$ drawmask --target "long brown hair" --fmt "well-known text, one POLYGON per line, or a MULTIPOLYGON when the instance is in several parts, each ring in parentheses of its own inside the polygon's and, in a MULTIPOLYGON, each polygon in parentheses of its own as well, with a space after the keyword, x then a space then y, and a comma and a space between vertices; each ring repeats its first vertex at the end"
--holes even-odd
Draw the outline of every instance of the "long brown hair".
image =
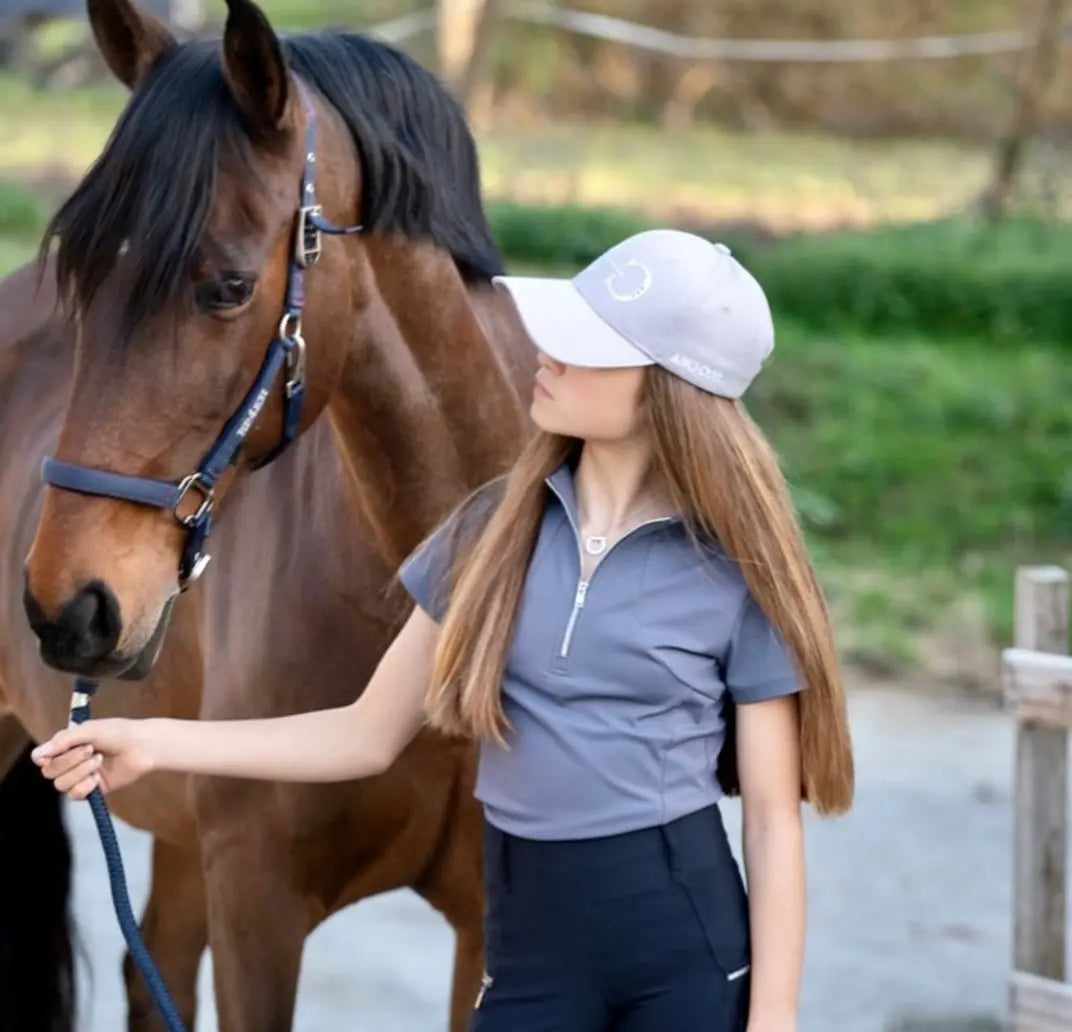
MULTIPOLYGON (((824 815, 845 812, 852 803, 854 775, 845 699, 827 605, 811 564, 786 484, 770 444, 739 402, 708 394, 656 366, 646 374, 645 405, 654 447, 654 463, 695 537, 715 537, 738 564, 753 597, 781 636, 806 689, 799 694, 803 797, 824 815)), ((496 487, 497 502, 480 531, 459 542, 453 559, 451 599, 441 630, 427 702, 428 720, 442 731, 505 744, 506 722, 501 701, 501 680, 528 565, 546 500, 545 479, 578 449, 577 440, 538 431, 528 442, 510 473, 496 487)), ((733 706, 727 701, 727 739, 717 768, 725 792, 738 793, 733 706)))

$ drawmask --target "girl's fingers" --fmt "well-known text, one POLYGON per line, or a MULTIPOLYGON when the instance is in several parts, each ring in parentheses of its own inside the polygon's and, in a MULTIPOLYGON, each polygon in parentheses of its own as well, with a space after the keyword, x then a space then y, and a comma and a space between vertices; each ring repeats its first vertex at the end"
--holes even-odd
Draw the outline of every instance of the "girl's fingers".
POLYGON ((48 778, 54 780, 68 773, 81 764, 92 758, 94 751, 92 746, 86 745, 62 753, 45 762, 42 768, 42 773, 48 778))
POLYGON ((70 751, 73 747, 88 744, 88 736, 94 733, 83 724, 57 732, 51 739, 35 748, 30 755, 35 762, 43 765, 47 760, 55 758, 66 752, 70 751))
POLYGON ((92 792, 96 788, 100 785, 100 775, 96 773, 81 781, 67 792, 69 798, 76 801, 80 801, 86 799, 92 792))
POLYGON ((67 793, 87 780, 96 777, 104 758, 99 754, 81 763, 54 780, 56 791, 67 793))

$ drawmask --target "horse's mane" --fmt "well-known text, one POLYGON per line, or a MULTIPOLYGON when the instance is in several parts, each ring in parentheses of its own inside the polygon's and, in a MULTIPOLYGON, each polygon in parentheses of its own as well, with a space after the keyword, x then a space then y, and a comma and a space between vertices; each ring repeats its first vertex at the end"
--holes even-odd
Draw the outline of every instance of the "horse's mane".
MULTIPOLYGON (((60 290, 87 306, 121 257, 134 267, 124 337, 140 322, 164 308, 185 289, 214 194, 218 169, 225 160, 254 175, 253 144, 223 78, 218 40, 195 40, 175 47, 161 59, 133 94, 100 157, 47 227, 42 251, 57 239, 57 272, 60 290)), ((359 155, 363 174, 363 209, 358 215, 364 227, 429 240, 448 251, 466 282, 484 282, 501 271, 501 261, 482 207, 476 149, 462 110, 442 85, 415 61, 389 46, 355 34, 326 32, 283 39, 282 46, 290 67, 335 108, 348 126, 359 155)))

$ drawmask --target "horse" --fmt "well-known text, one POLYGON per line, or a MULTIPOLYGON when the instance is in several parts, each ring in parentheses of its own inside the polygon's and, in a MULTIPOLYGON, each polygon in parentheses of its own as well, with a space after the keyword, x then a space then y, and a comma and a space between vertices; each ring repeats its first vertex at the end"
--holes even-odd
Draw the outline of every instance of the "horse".
MULTIPOLYGON (((394 577, 399 563, 470 490, 507 470, 530 431, 526 401, 537 359, 511 303, 490 282, 503 266, 482 206, 476 148, 460 107, 428 71, 385 44, 340 31, 281 38, 251 0, 230 0, 222 38, 176 42, 165 27, 129 0, 88 0, 89 23, 106 64, 132 93, 103 152, 52 221, 42 246, 62 302, 45 324, 0 347, 0 627, 0 714, 38 742, 64 723, 72 674, 104 679, 94 714, 224 719, 271 716, 345 704, 358 694, 411 606, 394 577), (230 443, 210 482, 197 462, 224 437, 230 443)), ((153 835, 152 883, 141 928, 185 1023, 194 1026, 197 961, 210 946, 221 1032, 279 1032, 291 1028, 303 939, 319 922, 352 902, 395 888, 411 887, 447 919, 456 937, 448 1027, 462 1030, 478 990, 483 965, 480 815, 473 794, 475 746, 425 729, 381 777, 335 785, 296 785, 155 773, 110 798, 116 815, 153 835)), ((125 967, 132 1032, 158 1028, 128 959, 125 967)), ((51 883, 5 885, 26 897, 59 890, 51 883)), ((0 985, 5 1001, 20 987, 0 985)))

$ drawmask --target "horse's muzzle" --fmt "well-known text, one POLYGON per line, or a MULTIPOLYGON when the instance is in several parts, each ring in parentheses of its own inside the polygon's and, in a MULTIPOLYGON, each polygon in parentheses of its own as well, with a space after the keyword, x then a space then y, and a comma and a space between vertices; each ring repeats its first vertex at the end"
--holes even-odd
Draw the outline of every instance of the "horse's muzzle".
POLYGON ((41 658, 47 664, 56 669, 86 677, 121 677, 125 679, 138 679, 147 675, 155 662, 165 637, 171 610, 171 602, 166 605, 148 641, 134 653, 118 652, 117 647, 124 627, 118 601, 108 585, 97 579, 85 585, 65 604, 56 617, 49 619, 27 586, 24 592, 24 606, 30 626, 38 638, 41 658))

